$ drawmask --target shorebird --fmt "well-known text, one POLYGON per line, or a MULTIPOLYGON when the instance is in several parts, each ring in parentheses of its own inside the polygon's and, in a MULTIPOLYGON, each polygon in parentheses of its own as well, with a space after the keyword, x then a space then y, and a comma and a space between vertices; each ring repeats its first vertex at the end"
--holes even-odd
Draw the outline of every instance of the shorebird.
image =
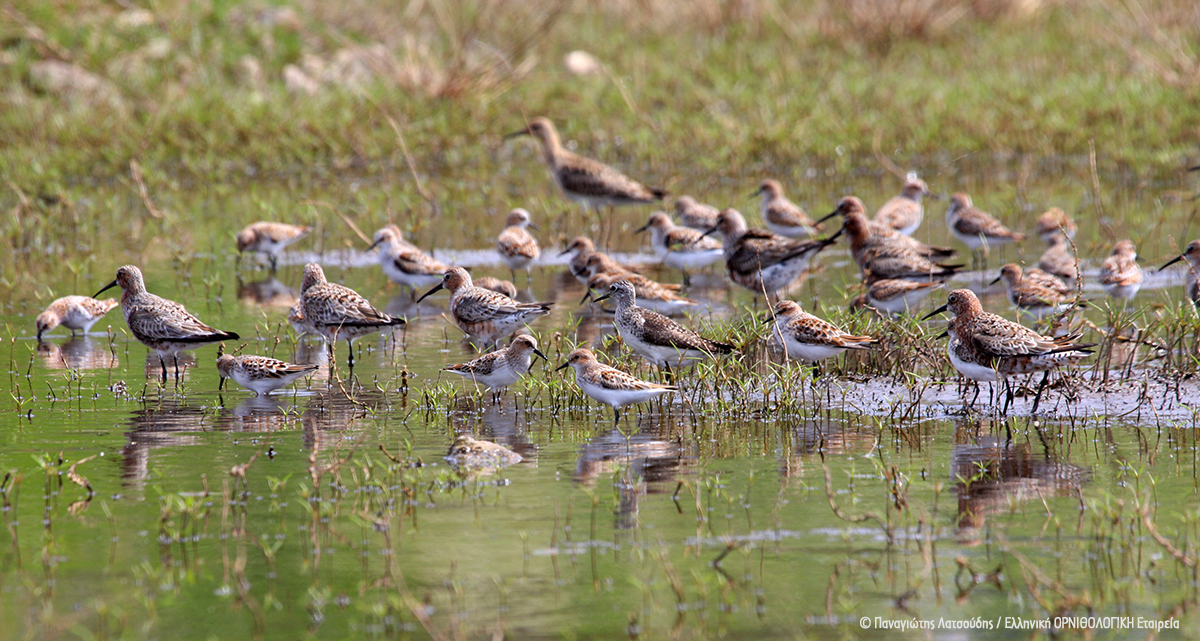
POLYGON ((706 231, 706 235, 719 231, 724 237, 724 255, 728 275, 733 282, 751 291, 768 297, 788 286, 806 270, 810 259, 823 249, 835 242, 837 234, 825 239, 809 240, 792 240, 761 229, 748 229, 742 215, 734 209, 724 209, 718 217, 717 226, 706 231))
POLYGON ((535 337, 525 334, 521 334, 514 337, 509 346, 480 356, 466 363, 451 365, 442 369, 459 375, 485 387, 493 392, 493 403, 497 400, 507 386, 514 384, 530 371, 532 363, 532 355, 536 355, 545 360, 549 359, 539 350, 535 337))
POLYGON ((785 197, 780 183, 772 179, 767 179, 762 181, 758 190, 751 194, 752 197, 762 196, 760 210, 766 227, 773 233, 790 238, 809 238, 815 235, 817 227, 802 208, 785 197))
POLYGON ((1075 292, 1075 288, 1070 285, 1063 279, 1038 267, 1033 267, 1028 269, 1023 270, 1023 279, 1047 288, 1065 296, 1070 295, 1075 292))
POLYGON ((983 259, 989 247, 1024 240, 1024 234, 1010 230, 989 214, 973 206, 970 196, 964 193, 957 193, 950 197, 950 204, 946 213, 946 225, 953 235, 970 248, 975 255, 975 262, 977 266, 984 264, 983 259))
POLYGON ((600 207, 607 205, 610 209, 617 206, 643 204, 662 200, 666 193, 664 189, 647 187, 610 166, 590 158, 578 155, 564 148, 558 133, 552 122, 543 116, 530 119, 526 128, 506 135, 506 139, 529 134, 540 143, 543 158, 554 180, 566 198, 579 203, 586 209, 591 208, 599 215, 600 207))
POLYGON ((682 270, 684 286, 690 284, 688 270, 706 266, 721 260, 723 256, 723 245, 714 239, 706 237, 699 231, 685 227, 677 227, 665 212, 655 212, 650 217, 647 223, 634 233, 641 233, 647 230, 651 231, 651 245, 659 259, 667 266, 682 270))
POLYGON ((894 316, 910 313, 933 289, 943 286, 941 281, 918 281, 906 279, 881 279, 865 283, 866 290, 852 301, 851 308, 871 307, 894 316))
POLYGON ((609 272, 622 271, 637 272, 633 268, 617 262, 606 254, 596 251, 593 241, 585 236, 579 236, 572 240, 565 250, 559 253, 560 257, 569 254, 568 269, 582 283, 586 285, 590 275, 587 269, 588 260, 594 255, 599 255, 603 265, 600 271, 609 272))
POLYGON ((1017 311, 1031 316, 1039 320, 1047 316, 1062 312, 1075 306, 1076 302, 1073 296, 1067 295, 1025 276, 1020 266, 1014 263, 1003 265, 999 275, 991 284, 1004 280, 1008 298, 1017 311))
POLYGON ((821 220, 825 220, 840 214, 843 220, 842 230, 850 241, 851 253, 864 278, 870 281, 901 278, 926 280, 938 278, 948 278, 960 269, 962 265, 946 265, 932 261, 928 256, 950 251, 928 246, 908 236, 903 235, 890 228, 868 220, 861 200, 853 196, 846 196, 839 200, 837 208, 821 220))
POLYGON ((527 273, 527 285, 530 280, 529 265, 540 257, 540 249, 535 238, 527 231, 527 227, 537 230, 537 226, 530 221, 530 215, 528 211, 517 207, 509 213, 506 222, 506 227, 497 238, 496 249, 502 260, 509 268, 514 281, 516 280, 515 273, 517 269, 525 269, 527 273))
POLYGON ((628 280, 621 280, 612 284, 607 294, 596 298, 598 302, 612 297, 616 305, 614 324, 625 343, 634 351, 652 364, 670 370, 672 366, 684 367, 698 361, 718 355, 732 353, 736 349, 731 345, 718 342, 701 336, 694 331, 652 310, 636 305, 634 287, 628 280))
POLYGON ((174 359, 175 379, 179 379, 178 352, 211 343, 240 339, 238 334, 215 329, 205 324, 185 309, 183 305, 150 293, 146 289, 142 273, 136 266, 126 265, 118 268, 115 280, 99 290, 93 298, 113 287, 118 286, 123 290, 120 305, 130 331, 136 339, 157 353, 162 369, 162 381, 166 382, 167 374, 165 359, 169 355, 174 359))
POLYGON ((373 243, 367 251, 379 247, 379 262, 384 273, 393 281, 411 290, 414 296, 418 288, 423 289, 440 282, 444 273, 450 266, 438 261, 410 243, 404 240, 399 229, 394 225, 387 225, 376 232, 373 238, 373 243))
POLYGON ((837 355, 849 349, 868 349, 879 341, 869 336, 855 336, 842 331, 830 323, 804 311, 797 302, 789 300, 779 300, 772 313, 767 315, 765 322, 774 321, 773 336, 781 342, 788 357, 792 359, 799 359, 815 362, 837 355))
POLYGON ((294 364, 268 357, 253 355, 240 355, 222 354, 216 362, 220 378, 218 389, 222 389, 225 380, 230 378, 243 387, 255 392, 256 396, 268 395, 274 390, 288 385, 299 379, 312 373, 319 369, 320 365, 304 365, 294 364))
POLYGON ((518 294, 518 290, 514 283, 489 276, 485 276, 473 280, 474 284, 479 287, 493 291, 515 299, 518 294))
POLYGON ((911 236, 921 224, 923 217, 923 209, 922 198, 930 194, 927 184, 914 173, 909 173, 901 190, 901 194, 890 199, 876 212, 872 222, 892 229, 906 236, 911 236))
POLYGON ((312 335, 320 337, 324 339, 312 324, 308 322, 304 315, 302 298, 297 300, 288 311, 287 319, 294 330, 299 336, 312 335))
POLYGON ((44 333, 61 325, 70 328, 74 337, 76 330, 81 330, 85 335, 100 319, 119 304, 115 299, 98 300, 87 296, 73 295, 56 299, 34 320, 37 331, 37 340, 41 343, 44 333))
POLYGON ((1186 247, 1183 253, 1168 262, 1158 269, 1160 271, 1173 264, 1186 258, 1190 264, 1186 278, 1186 291, 1187 295, 1194 305, 1200 308, 1200 240, 1192 240, 1186 247))
POLYGON ((307 263, 304 269, 304 276, 301 288, 301 302, 304 319, 326 340, 332 368, 334 347, 337 340, 346 340, 349 354, 348 365, 353 369, 354 359, 352 344, 357 338, 407 323, 404 318, 395 318, 374 308, 368 300, 353 290, 342 285, 328 282, 321 266, 316 263, 307 263))
POLYGON ((1137 254, 1134 244, 1128 240, 1121 240, 1116 243, 1110 256, 1103 262, 1100 272, 1100 282, 1111 297, 1122 299, 1127 301, 1132 299, 1141 287, 1143 276, 1142 268, 1137 264, 1137 254))
POLYGON ((641 380, 615 368, 599 363, 594 354, 586 348, 577 348, 569 354, 566 362, 557 367, 555 371, 571 366, 575 371, 575 379, 577 384, 586 395, 614 408, 614 422, 620 422, 620 408, 633 404, 641 403, 678 390, 675 386, 656 384, 641 380))
MULTIPOLYGON (((1060 365, 1073 363, 1087 356, 1093 344, 1077 343, 1080 333, 1054 337, 1043 336, 1033 330, 983 310, 978 298, 969 290, 961 289, 950 292, 946 303, 922 319, 929 319, 948 310, 953 316, 945 332, 949 335, 948 354, 955 370, 974 382, 1004 382, 1006 389, 1005 413, 1012 400, 1012 392, 1007 383, 1007 376, 1043 372, 1046 376, 1039 387, 1033 408, 1035 412, 1050 371, 1060 365)), ((979 391, 976 385, 976 394, 971 403, 973 405, 979 391)))
POLYGON ((716 207, 698 202, 692 196, 682 195, 676 201, 674 207, 675 215, 680 225, 701 231, 705 231, 715 226, 719 211, 716 207))
POLYGON ((456 267, 445 272, 442 281, 420 297, 417 303, 444 288, 450 292, 450 315, 452 320, 466 335, 487 345, 496 345, 499 340, 509 335, 535 318, 548 313, 553 303, 521 303, 507 296, 474 285, 469 273, 464 268, 456 267))
POLYGON ((634 288, 638 304, 663 314, 670 315, 677 314, 688 308, 695 307, 697 303, 678 294, 679 286, 675 285, 659 283, 639 274, 620 269, 608 269, 610 266, 602 259, 601 255, 594 255, 589 258, 585 269, 588 276, 586 283, 588 293, 580 303, 586 302, 591 298, 592 292, 608 292, 613 283, 624 280, 630 282, 634 288))
POLYGON ((1055 237, 1064 235, 1068 238, 1074 239, 1077 231, 1077 225, 1061 208, 1053 207, 1040 215, 1037 222, 1037 230, 1040 238, 1047 244, 1051 244, 1055 237))
POLYGON ((241 255, 248 251, 266 254, 269 260, 272 274, 276 271, 278 255, 284 248, 307 235, 312 228, 305 225, 293 225, 284 223, 260 221, 247 225, 236 236, 240 264, 241 255))
POLYGON ((1053 234, 1048 242, 1048 247, 1041 256, 1038 263, 1040 269, 1061 279, 1068 285, 1078 279, 1077 261, 1070 240, 1062 234, 1053 234))

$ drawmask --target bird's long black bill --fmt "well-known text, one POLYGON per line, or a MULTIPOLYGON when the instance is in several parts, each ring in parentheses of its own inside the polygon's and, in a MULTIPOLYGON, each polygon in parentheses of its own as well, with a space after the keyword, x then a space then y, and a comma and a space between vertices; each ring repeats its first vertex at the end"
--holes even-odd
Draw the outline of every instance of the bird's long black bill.
POLYGON ((565 368, 569 365, 569 362, 565 362, 563 363, 557 367, 556 367, 554 371, 559 371, 565 368))
POLYGON ((95 294, 94 294, 92 298, 97 298, 102 293, 118 285, 117 280, 114 279, 111 283, 108 284, 100 290, 95 294))
POLYGON ((838 210, 834 210, 834 211, 826 215, 813 224, 818 225, 836 216, 839 212, 838 210))
POLYGON ((1163 265, 1159 268, 1159 272, 1160 271, 1180 261, 1184 258, 1183 253, 1163 265))
POLYGON ((948 305, 945 304, 937 308, 927 315, 921 318, 921 322, 922 321, 928 320, 943 313, 948 310, 948 305))
POLYGON ((549 359, 539 350, 536 348, 534 348, 533 351, 535 354, 544 360, 548 362, 549 359))
POLYGON ((415 301, 419 303, 431 295, 443 289, 444 285, 439 283, 415 301))

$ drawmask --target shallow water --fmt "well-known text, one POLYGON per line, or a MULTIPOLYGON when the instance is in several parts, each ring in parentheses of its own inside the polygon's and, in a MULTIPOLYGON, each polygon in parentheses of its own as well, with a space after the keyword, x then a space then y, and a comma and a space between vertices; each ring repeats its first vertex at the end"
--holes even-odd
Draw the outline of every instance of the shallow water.
MULTIPOLYGON (((696 638, 897 637, 914 633, 879 629, 873 618, 1000 622, 1071 616, 1181 617, 1182 629, 1163 636, 1196 635, 1197 484, 1195 382, 1163 380, 1145 349, 1102 390, 1093 372, 1081 371, 1075 388, 1050 389, 1038 419, 1027 418, 1031 396, 1018 397, 1011 420, 996 419, 985 388, 979 413, 963 415, 965 396, 944 370, 871 378, 862 367, 821 375, 767 358, 741 381, 700 380, 701 367, 680 377, 687 399, 630 408, 618 428, 609 409, 580 397, 569 377, 550 373, 576 343, 597 344, 626 367, 635 364, 612 338, 611 317, 578 306, 582 288, 548 257, 520 297, 558 303, 532 326, 549 358, 498 404, 440 368, 475 353, 446 321, 444 292, 417 306, 384 277, 340 219, 325 217, 320 234, 285 254, 277 279, 247 265, 237 279, 226 220, 198 222, 223 231, 168 251, 150 244, 144 257, 98 256, 79 275, 49 274, 54 295, 95 292, 123 261, 142 264, 150 290, 180 301, 212 326, 241 332, 247 351, 303 362, 326 362, 320 345, 295 338, 285 320, 305 261, 319 257, 331 281, 345 283, 411 323, 393 336, 360 339, 352 377, 339 344, 334 368, 264 399, 230 384, 218 393, 214 346, 188 355, 180 382, 158 383, 159 361, 129 336, 115 311, 87 338, 67 339, 59 329, 40 347, 33 339, 33 318, 44 304, 28 293, 15 295, 0 320, 7 324, 8 391, 0 421, 4 532, 0 534, 0 638, 248 638, 487 638, 500 629, 509 638, 696 638), (509 468, 461 473, 441 457, 458 432, 505 444, 525 458, 509 468)), ((1083 224, 1078 241, 1092 273, 1107 251, 1107 231, 1136 239, 1149 267, 1176 255, 1196 206, 1161 194, 1186 187, 1167 182, 1152 192, 1129 185, 1107 194, 1106 211, 1138 211, 1137 216, 1083 224)), ((423 226, 413 241, 441 237, 439 257, 507 278, 484 248, 499 229, 489 209, 465 216, 465 233, 423 226)), ((691 295, 705 306, 688 321, 714 334, 746 321, 753 301, 714 270, 696 275, 691 295)), ((818 272, 792 293, 809 308, 832 314, 845 303, 854 273, 844 248, 820 259, 818 272)), ((584 225, 540 184, 543 248, 550 255, 584 225)), ((1136 304, 1164 307, 1181 297, 1182 269, 1150 277, 1136 304)), ((1092 207, 1065 182, 1029 184, 1020 202, 1077 203, 1077 218, 1092 207)), ((621 212, 613 244, 627 262, 651 263, 629 234, 649 211, 621 212)), ((1039 242, 996 251, 987 274, 970 274, 958 282, 978 286, 1005 260, 1037 261, 1039 242)), ((944 201, 929 203, 921 238, 945 246, 944 201)), ((709 199, 756 212, 747 185, 727 184, 709 199)), ((195 211, 243 211, 245 195, 224 189, 195 211)), ((851 187, 876 205, 892 193, 891 180, 858 179, 851 187)), ((851 191, 818 173, 804 203, 821 213, 819 192, 851 191)), ((1029 637, 1029 632, 940 629, 931 636, 1029 637)), ((1042 206, 1012 204, 1003 216, 1013 223, 1042 206)), ((1013 317, 996 285, 983 304, 1013 317)), ((368 235, 380 221, 378 212, 357 217, 368 235)), ((1086 318, 1101 326, 1106 316, 1088 309, 1086 318)), ((179 193, 176 211, 196 197, 179 193)), ((254 197, 274 202, 268 185, 254 197)))

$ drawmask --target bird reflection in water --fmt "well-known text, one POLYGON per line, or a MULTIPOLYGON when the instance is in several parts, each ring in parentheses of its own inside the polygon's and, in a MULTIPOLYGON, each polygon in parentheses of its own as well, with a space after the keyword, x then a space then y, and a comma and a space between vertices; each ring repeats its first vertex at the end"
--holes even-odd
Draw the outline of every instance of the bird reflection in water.
POLYGON ((45 367, 52 370, 70 369, 75 370, 114 369, 119 366, 119 360, 106 341, 99 341, 86 336, 74 336, 69 340, 61 344, 50 342, 40 342, 37 346, 37 351, 45 367))
POLYGON ((297 301, 297 292, 274 277, 266 279, 247 283, 238 279, 237 295, 239 300, 251 304, 280 307, 289 307, 297 301))

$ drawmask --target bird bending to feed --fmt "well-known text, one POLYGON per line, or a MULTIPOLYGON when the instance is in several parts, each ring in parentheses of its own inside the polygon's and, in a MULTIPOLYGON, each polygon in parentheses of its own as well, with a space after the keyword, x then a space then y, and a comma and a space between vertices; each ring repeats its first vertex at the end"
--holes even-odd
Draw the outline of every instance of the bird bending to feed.
POLYGON ((302 238, 310 233, 311 227, 304 225, 293 225, 284 223, 259 221, 248 225, 235 235, 240 258, 246 252, 255 252, 267 255, 270 263, 270 269, 272 273, 276 272, 278 256, 284 248, 302 238))
POLYGON ((616 305, 614 324, 625 343, 634 351, 653 364, 670 370, 671 366, 683 367, 698 361, 718 355, 732 353, 736 349, 731 345, 718 342, 701 336, 694 331, 652 310, 636 306, 634 286, 628 281, 622 280, 611 284, 608 293, 595 300, 599 301, 612 297, 616 305))
POLYGON ((518 294, 518 290, 513 282, 508 281, 489 276, 485 276, 473 280, 474 284, 479 287, 493 291, 515 299, 518 294))
POLYGON ((733 282, 755 293, 769 297, 788 286, 808 268, 809 260, 822 250, 835 242, 837 234, 825 239, 809 240, 794 240, 759 229, 748 229, 744 217, 735 209, 725 209, 720 213, 716 226, 706 231, 706 235, 719 231, 724 237, 724 255, 728 275, 733 282))
POLYGON ((590 275, 587 269, 588 262, 593 255, 598 256, 602 264, 600 271, 606 272, 625 271, 637 273, 636 269, 618 262, 602 252, 596 251, 593 241, 585 236, 579 236, 572 240, 565 250, 559 253, 560 257, 569 254, 568 269, 582 283, 586 285, 590 275))
POLYGON ((639 274, 620 269, 606 271, 606 263, 598 253, 589 258, 586 267, 588 292, 580 304, 592 299, 593 292, 608 292, 613 283, 624 280, 632 284, 638 304, 662 314, 675 315, 687 309, 696 307, 697 303, 678 294, 679 285, 659 283, 639 274))
POLYGON ((535 338, 527 334, 521 334, 514 337, 507 347, 484 354, 466 363, 451 365, 442 369, 459 375, 493 391, 493 402, 495 402, 508 386, 517 382, 530 370, 532 363, 532 355, 536 355, 545 360, 549 360, 539 349, 535 338))
POLYGON ((876 213, 872 221, 877 224, 894 230, 906 236, 911 236, 919 227, 923 219, 923 209, 922 198, 930 194, 927 184, 914 173, 909 173, 900 194, 888 200, 876 213))
POLYGON ((932 261, 919 250, 928 246, 891 229, 868 220, 861 200, 853 196, 846 196, 839 200, 837 208, 821 220, 840 215, 843 220, 841 232, 845 233, 850 243, 851 254, 859 268, 863 278, 869 281, 892 279, 931 280, 948 278, 961 269, 961 265, 948 265, 932 261))
POLYGON ((1014 263, 1010 263, 1003 266, 999 275, 990 284, 1004 280, 1009 301, 1018 311, 1038 319, 1065 311, 1075 306, 1074 297, 1047 286, 1043 283, 1026 277, 1020 266, 1014 263))
POLYGON ((357 338, 407 323, 404 318, 395 318, 374 308, 368 300, 353 290, 342 285, 328 282, 321 266, 316 263, 309 263, 305 265, 301 294, 303 317, 327 342, 332 368, 334 347, 337 340, 346 340, 349 354, 348 365, 353 369, 354 359, 352 342, 357 338))
POLYGON ((1079 333, 1055 337, 1042 336, 1035 331, 991 313, 985 312, 975 294, 969 290, 961 289, 950 292, 946 303, 926 316, 924 320, 948 311, 953 315, 946 329, 950 339, 947 350, 952 364, 958 372, 974 382, 1004 382, 1006 387, 1005 412, 1012 400, 1012 392, 1007 383, 1007 376, 1040 372, 1046 372, 1032 407, 1035 412, 1050 371, 1058 366, 1077 362, 1087 356, 1094 344, 1078 344, 1079 333))
POLYGON ((1052 207, 1040 215, 1036 225, 1039 236, 1045 243, 1051 244, 1056 237, 1074 238, 1077 231, 1077 224, 1061 208, 1052 207))
POLYGON ((714 239, 705 236, 699 231, 689 228, 676 226, 664 212, 655 212, 650 217, 647 223, 634 232, 638 234, 650 229, 651 234, 651 245, 659 259, 667 266, 681 270, 685 286, 689 284, 688 270, 706 266, 721 260, 723 256, 723 245, 714 239))
POLYGON ((85 334, 105 315, 120 304, 114 299, 98 300, 94 298, 80 295, 72 295, 55 299, 35 320, 37 339, 41 343, 44 334, 60 325, 71 329, 73 337, 78 329, 85 334))
POLYGON ((789 300, 780 300, 776 305, 772 314, 768 314, 765 321, 774 321, 773 336, 782 343, 788 357, 792 359, 801 359, 814 362, 829 358, 851 349, 868 349, 878 342, 874 337, 847 334, 830 323, 804 311, 797 302, 789 300))
POLYGON ((1039 258, 1038 268, 1061 279, 1065 283, 1070 284, 1078 279, 1078 271, 1076 257, 1072 247, 1072 241, 1062 233, 1051 235, 1047 248, 1039 258))
POLYGON ((701 231, 707 230, 715 226, 719 212, 718 208, 696 201, 692 196, 682 195, 676 201, 674 207, 675 215, 680 225, 701 231))
POLYGON ((973 206, 970 196, 964 193, 957 193, 952 196, 946 214, 946 225, 953 235, 970 248, 976 255, 976 264, 983 264, 982 259, 989 247, 1025 240, 1024 234, 1010 230, 991 215, 973 206))
POLYGON ((1200 308, 1200 239, 1189 242, 1183 253, 1164 264, 1159 270, 1160 271, 1182 260, 1187 259, 1189 266, 1186 278, 1185 290, 1188 297, 1196 307, 1200 308))
POLYGON ((435 259, 403 239, 399 228, 394 225, 387 225, 376 232, 373 238, 373 243, 368 250, 378 247, 380 264, 383 271, 391 280, 409 289, 415 294, 417 289, 423 289, 440 282, 443 274, 450 266, 435 259))
POLYGON ((937 281, 921 281, 900 278, 896 279, 882 279, 865 282, 866 290, 852 301, 851 306, 853 310, 868 307, 896 316, 908 313, 913 309, 935 288, 941 287, 944 283, 937 281))
POLYGON ((790 238, 809 238, 815 235, 818 228, 801 207, 784 196, 782 186, 777 180, 767 179, 762 181, 758 190, 753 193, 752 197, 762 195, 760 210, 766 227, 773 233, 790 238))
POLYGON ((641 403, 678 390, 675 386, 657 384, 641 380, 615 368, 599 363, 592 351, 585 348, 578 348, 570 353, 566 361, 557 367, 555 371, 561 370, 569 366, 573 367, 577 384, 586 395, 614 408, 614 422, 620 422, 620 408, 633 404, 641 403))
POLYGON ((150 293, 146 289, 142 273, 136 266, 126 265, 118 268, 115 280, 99 290, 93 298, 113 287, 119 286, 123 291, 120 303, 127 325, 135 338, 157 353, 162 369, 162 381, 167 379, 166 356, 174 358, 175 378, 179 379, 178 352, 211 343, 239 339, 239 334, 217 330, 205 324, 185 309, 183 305, 150 293))
POLYGON ((222 389, 225 380, 231 378, 241 386, 254 392, 257 396, 266 395, 318 370, 320 366, 294 364, 268 357, 253 355, 239 355, 223 354, 217 360, 217 367, 220 377, 218 389, 222 389))
POLYGON ((1143 269, 1138 265, 1136 249, 1133 243, 1128 240, 1121 240, 1116 243, 1110 256, 1105 259, 1100 270, 1100 282, 1110 296, 1127 301, 1132 299, 1140 289, 1143 279, 1143 269))
POLYGON ((457 266, 444 273, 442 281, 420 297, 417 303, 444 288, 450 292, 450 315, 452 320, 464 333, 486 345, 494 345, 501 339, 511 334, 537 317, 549 313, 553 303, 522 303, 502 294, 473 285, 470 274, 464 269, 457 266))
POLYGON ((540 255, 540 249, 535 238, 525 228, 539 229, 530 220, 530 213, 524 209, 518 208, 512 210, 508 215, 506 221, 506 227, 497 238, 496 249, 502 260, 509 268, 514 281, 516 269, 525 269, 527 273, 527 284, 530 279, 529 266, 532 262, 536 261, 540 255))

